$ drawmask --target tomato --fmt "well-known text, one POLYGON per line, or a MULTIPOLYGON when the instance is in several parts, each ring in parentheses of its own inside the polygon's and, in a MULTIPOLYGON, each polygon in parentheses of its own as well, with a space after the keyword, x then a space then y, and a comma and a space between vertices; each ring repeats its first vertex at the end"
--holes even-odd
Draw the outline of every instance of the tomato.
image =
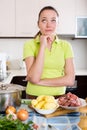
POLYGON ((22 121, 24 121, 28 119, 29 114, 27 110, 23 109, 19 109, 17 113, 17 118, 22 121))
POLYGON ((13 106, 9 106, 7 107, 5 113, 6 111, 6 114, 16 113, 16 108, 13 106))

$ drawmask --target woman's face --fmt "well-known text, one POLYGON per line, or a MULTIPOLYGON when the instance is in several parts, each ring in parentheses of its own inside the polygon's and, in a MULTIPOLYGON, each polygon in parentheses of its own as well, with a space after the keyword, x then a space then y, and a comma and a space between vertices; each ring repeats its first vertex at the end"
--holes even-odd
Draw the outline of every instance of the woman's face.
POLYGON ((58 22, 58 17, 55 11, 53 10, 46 10, 42 11, 39 19, 38 24, 40 30, 42 34, 43 35, 55 35, 58 22))

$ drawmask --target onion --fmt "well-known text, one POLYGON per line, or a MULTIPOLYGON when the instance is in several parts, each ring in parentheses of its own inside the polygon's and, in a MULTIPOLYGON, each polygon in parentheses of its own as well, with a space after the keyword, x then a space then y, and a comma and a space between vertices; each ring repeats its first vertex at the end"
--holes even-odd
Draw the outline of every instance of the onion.
POLYGON ((17 118, 22 121, 24 121, 28 119, 29 114, 27 110, 23 109, 19 109, 17 113, 17 118))
POLYGON ((7 107, 5 112, 7 113, 5 114, 9 114, 16 113, 16 108, 13 106, 9 106, 7 107))

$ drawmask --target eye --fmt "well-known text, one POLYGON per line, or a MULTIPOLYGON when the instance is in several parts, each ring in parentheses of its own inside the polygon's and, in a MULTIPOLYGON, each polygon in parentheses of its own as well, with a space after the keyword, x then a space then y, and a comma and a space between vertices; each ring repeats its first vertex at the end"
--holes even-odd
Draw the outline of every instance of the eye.
POLYGON ((56 22, 56 19, 52 19, 51 22, 56 22))
POLYGON ((46 21, 46 19, 42 19, 42 22, 45 23, 46 21))

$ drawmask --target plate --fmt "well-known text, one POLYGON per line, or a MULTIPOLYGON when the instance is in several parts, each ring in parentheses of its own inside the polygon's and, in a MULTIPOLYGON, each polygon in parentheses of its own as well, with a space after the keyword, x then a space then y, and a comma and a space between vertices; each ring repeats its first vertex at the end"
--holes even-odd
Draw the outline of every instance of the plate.
POLYGON ((50 110, 46 109, 40 109, 33 107, 35 111, 43 115, 48 114, 50 114, 56 111, 58 107, 57 105, 57 107, 53 109, 48 109, 50 110))
POLYGON ((65 109, 74 110, 78 109, 78 108, 86 106, 87 104, 85 100, 81 98, 79 98, 81 102, 81 106, 72 107, 68 106, 64 106, 60 105, 59 106, 65 109))

